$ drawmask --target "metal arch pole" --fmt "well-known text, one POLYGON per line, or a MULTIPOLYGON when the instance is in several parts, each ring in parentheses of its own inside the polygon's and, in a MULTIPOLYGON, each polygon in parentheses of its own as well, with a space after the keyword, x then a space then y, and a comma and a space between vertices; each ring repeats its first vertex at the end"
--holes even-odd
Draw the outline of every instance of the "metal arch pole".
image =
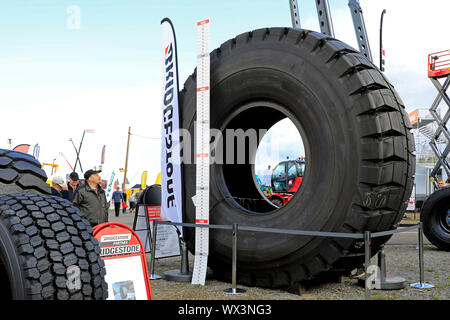
POLYGON ((289 0, 290 8, 291 15, 292 25, 294 29, 301 29, 300 19, 298 5, 298 1, 296 0, 289 0))
POLYGON ((373 61, 366 28, 365 25, 362 10, 358 0, 349 0, 349 6, 354 26, 355 33, 357 40, 360 52, 366 56, 370 61, 373 61))
POLYGON ((334 30, 332 22, 330 9, 328 0, 316 0, 316 6, 321 32, 322 33, 334 38, 335 37, 334 30))

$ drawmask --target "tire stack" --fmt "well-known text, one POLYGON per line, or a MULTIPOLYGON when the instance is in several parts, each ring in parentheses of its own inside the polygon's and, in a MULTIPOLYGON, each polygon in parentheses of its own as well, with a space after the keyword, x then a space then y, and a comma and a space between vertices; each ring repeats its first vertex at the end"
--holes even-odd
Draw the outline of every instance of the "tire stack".
POLYGON ((105 271, 104 264, 100 257, 98 242, 92 235, 93 230, 80 211, 67 200, 50 195, 50 187, 46 182, 47 178, 38 161, 30 155, 14 151, 0 149, 0 284, 1 296, 12 299, 30 300, 53 299, 107 299, 107 286, 104 280, 105 271))

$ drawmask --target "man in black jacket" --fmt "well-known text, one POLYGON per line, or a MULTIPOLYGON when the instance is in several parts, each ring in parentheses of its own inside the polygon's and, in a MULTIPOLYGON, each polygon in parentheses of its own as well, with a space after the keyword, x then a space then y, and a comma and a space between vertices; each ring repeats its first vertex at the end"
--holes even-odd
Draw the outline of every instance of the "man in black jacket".
POLYGON ((67 190, 63 191, 63 194, 64 198, 69 199, 67 200, 73 201, 73 198, 76 191, 79 185, 79 177, 77 173, 76 172, 72 172, 71 174, 70 172, 69 178, 67 184, 67 190))
POLYGON ((99 174, 101 171, 89 170, 84 173, 85 184, 78 188, 74 195, 73 204, 81 210, 85 217, 90 223, 92 227, 98 224, 103 223, 108 221, 108 211, 105 191, 100 187, 101 181, 99 174))

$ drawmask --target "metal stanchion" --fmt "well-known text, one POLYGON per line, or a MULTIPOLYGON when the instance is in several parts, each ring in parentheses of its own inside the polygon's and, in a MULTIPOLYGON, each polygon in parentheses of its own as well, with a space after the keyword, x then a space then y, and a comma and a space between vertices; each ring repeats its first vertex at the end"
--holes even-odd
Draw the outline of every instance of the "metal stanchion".
POLYGON ((191 282, 192 278, 192 271, 189 271, 188 252, 186 244, 181 235, 180 231, 175 227, 178 235, 180 252, 181 258, 181 265, 179 270, 171 270, 164 272, 164 279, 168 281, 187 282, 191 282))
POLYGON ((371 290, 369 285, 368 287, 368 282, 370 278, 368 274, 368 269, 370 264, 371 256, 371 252, 370 248, 371 242, 371 235, 370 231, 365 231, 364 234, 365 257, 365 275, 366 279, 365 284, 365 299, 367 300, 371 300, 371 290))
POLYGON ((153 220, 152 234, 151 253, 151 258, 149 279, 152 280, 157 280, 162 278, 162 277, 154 273, 155 260, 156 242, 157 222, 157 220, 153 220))
POLYGON ((232 239, 232 288, 230 288, 223 290, 224 293, 229 294, 239 294, 244 293, 247 291, 243 289, 241 289, 236 287, 236 277, 237 265, 236 267, 237 261, 237 245, 238 235, 237 237, 238 230, 238 226, 237 224, 233 224, 232 239))
POLYGON ((423 226, 422 222, 419 222, 418 234, 419 248, 419 264, 420 282, 418 283, 411 284, 410 286, 414 288, 423 289, 433 288, 434 286, 435 285, 425 283, 424 280, 424 268, 423 247, 423 226))

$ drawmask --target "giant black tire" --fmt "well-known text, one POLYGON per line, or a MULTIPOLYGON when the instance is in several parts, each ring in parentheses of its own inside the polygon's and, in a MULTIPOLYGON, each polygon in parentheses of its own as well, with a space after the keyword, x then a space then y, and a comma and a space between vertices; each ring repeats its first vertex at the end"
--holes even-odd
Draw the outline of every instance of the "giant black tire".
MULTIPOLYGON (((223 159, 227 158, 226 129, 256 129, 268 129, 281 119, 289 117, 299 130, 306 150, 306 171, 300 189, 288 204, 278 209, 266 201, 254 201, 255 206, 243 208, 236 199, 262 197, 255 185, 251 163, 255 153, 248 152, 245 164, 212 164, 210 168, 210 223, 224 225, 236 223, 242 225, 303 230, 344 232, 381 231, 395 229, 403 216, 412 187, 415 164, 413 136, 409 132, 410 124, 402 102, 392 86, 374 64, 350 46, 320 33, 288 28, 267 28, 244 33, 226 42, 210 54, 210 96, 211 102, 210 125, 223 133, 223 159)), ((257 232, 240 232, 238 246, 238 281, 243 284, 265 287, 282 287, 317 276, 324 271, 348 272, 364 263, 362 243, 351 239, 291 236, 257 232)), ((231 271, 231 231, 210 229, 209 265, 217 278, 229 280, 231 271)), ((185 221, 195 222, 195 208, 191 198, 195 193, 195 165, 186 162, 195 158, 194 138, 189 148, 185 143, 183 164, 185 221)), ((181 127, 188 130, 193 138, 196 115, 196 72, 186 80, 180 95, 181 113, 181 127)), ((195 244, 194 229, 185 228, 184 233, 190 250, 194 252, 195 244)), ((372 254, 388 240, 390 236, 373 240, 372 254)), ((219 154, 212 151, 217 160, 219 154)))
POLYGON ((0 149, 0 194, 5 194, 21 192, 33 192, 37 193, 50 194, 50 186, 46 183, 47 177, 44 170, 41 169, 41 164, 32 156, 22 152, 0 149))
POLYGON ((12 299, 29 300, 56 299, 60 300, 71 299, 105 299, 107 295, 107 286, 104 280, 105 270, 103 261, 100 257, 100 249, 97 241, 92 235, 92 228, 81 212, 68 201, 60 197, 31 193, 18 193, 0 196, 0 286, 2 295, 12 299))
POLYGON ((438 248, 445 251, 450 251, 450 187, 445 187, 437 190, 428 197, 423 204, 420 214, 420 220, 423 224, 423 231, 428 240, 438 248))

